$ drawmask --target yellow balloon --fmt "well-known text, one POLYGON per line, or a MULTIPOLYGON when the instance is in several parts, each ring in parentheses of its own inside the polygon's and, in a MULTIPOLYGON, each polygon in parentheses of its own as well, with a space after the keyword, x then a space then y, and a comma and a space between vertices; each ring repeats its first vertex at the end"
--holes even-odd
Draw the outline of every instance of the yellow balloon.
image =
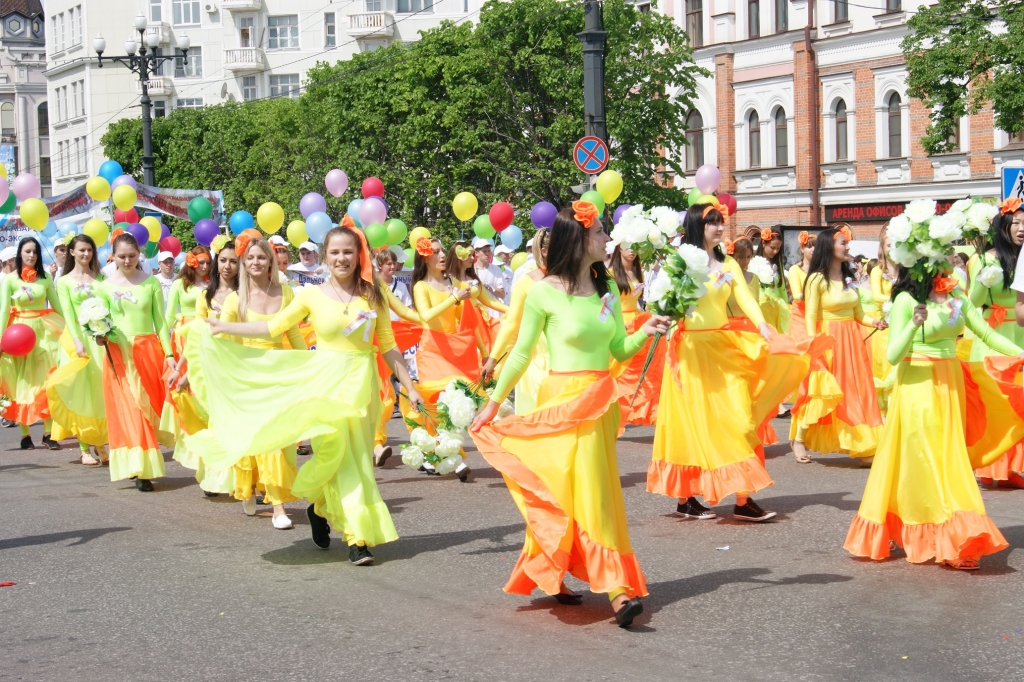
POLYGON ((609 169, 604 171, 597 177, 596 188, 605 200, 606 203, 612 203, 620 196, 623 188, 623 181, 621 176, 618 172, 609 169))
POLYGON ((272 202, 266 202, 259 207, 256 218, 258 224, 261 229, 268 234, 276 232, 282 225, 284 221, 284 213, 282 208, 279 204, 272 202))
POLYGON ((8 175, 6 167, 2 164, 0 164, 0 177, 7 179, 8 175))
POLYGON ((431 235, 427 228, 421 226, 419 227, 415 227, 408 235, 410 246, 415 250, 416 242, 421 238, 425 238, 430 239, 431 235))
POLYGON ((519 252, 514 255, 511 261, 511 266, 513 271, 519 269, 526 261, 528 257, 527 253, 523 252, 519 252))
POLYGON ((155 243, 159 243, 162 232, 160 222, 158 219, 152 216, 144 216, 139 222, 146 227, 149 233, 149 241, 155 243))
POLYGON ((113 190, 112 194, 114 206, 122 211, 126 211, 134 207, 137 200, 137 195, 136 190, 129 185, 125 184, 119 186, 113 190))
POLYGON ((104 177, 97 176, 90 179, 86 184, 86 192, 93 200, 100 201, 105 201, 111 197, 111 187, 108 181, 104 177))
POLYGON ((477 214, 478 206, 478 202, 476 197, 470 192, 460 192, 454 199, 452 203, 453 212, 458 219, 462 221, 467 221, 477 214))
POLYGON ((105 222, 96 218, 87 221, 84 225, 82 229, 83 234, 90 237, 98 247, 105 244, 109 236, 109 228, 105 222))
POLYGON ((294 220, 288 224, 286 231, 286 235, 289 242, 297 249, 303 243, 309 240, 304 221, 300 220, 294 220))
POLYGON ((49 219, 49 215, 47 207, 40 199, 30 198, 22 202, 20 209, 20 216, 23 223, 36 231, 40 231, 44 229, 49 219))

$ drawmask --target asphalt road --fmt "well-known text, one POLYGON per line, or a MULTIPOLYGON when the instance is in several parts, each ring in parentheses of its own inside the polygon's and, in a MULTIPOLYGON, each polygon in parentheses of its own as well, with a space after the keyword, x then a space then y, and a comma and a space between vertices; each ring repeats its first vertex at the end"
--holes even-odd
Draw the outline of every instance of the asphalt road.
MULTIPOLYGON (((779 512, 778 521, 762 525, 670 519, 675 503, 644 491, 653 429, 629 429, 620 442, 619 457, 633 544, 650 584, 645 612, 631 631, 615 628, 606 596, 586 593, 582 607, 561 606, 549 598, 505 595, 500 589, 519 553, 525 528, 498 474, 471 452, 472 481, 423 476, 392 459, 377 477, 402 538, 375 550, 377 566, 353 567, 338 536, 326 553, 311 544, 301 502, 289 506, 295 530, 274 530, 268 516, 245 517, 238 502, 204 498, 189 472, 171 460, 154 493, 138 493, 130 482, 110 483, 108 471, 69 463, 78 449, 18 451, 16 429, 0 429, 0 580, 18 583, 0 590, 0 680, 106 680, 538 680, 1024 680, 1024 541, 1024 491, 984 491, 985 503, 1013 549, 984 559, 981 571, 971 574, 894 559, 881 563, 854 560, 841 547, 868 472, 837 455, 799 466, 783 446, 770 447, 768 467, 777 485, 756 497, 763 507, 779 512)), ((390 423, 394 444, 405 434, 399 420, 390 423)))

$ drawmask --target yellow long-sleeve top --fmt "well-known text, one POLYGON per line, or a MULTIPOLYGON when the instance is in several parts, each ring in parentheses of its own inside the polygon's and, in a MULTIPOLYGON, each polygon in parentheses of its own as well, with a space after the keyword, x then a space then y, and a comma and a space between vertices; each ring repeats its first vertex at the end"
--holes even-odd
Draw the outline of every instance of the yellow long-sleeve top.
POLYGON ((509 309, 502 321, 489 355, 493 359, 497 360, 503 356, 509 345, 517 336, 522 320, 525 303, 528 294, 537 282, 530 275, 525 275, 515 282, 512 288, 509 309))
POLYGON ((172 284, 167 299, 167 304, 165 310, 165 317, 168 328, 172 326, 179 311, 184 318, 191 319, 196 317, 197 298, 205 292, 205 287, 197 285, 190 286, 186 291, 184 281, 179 277, 172 284))
POLYGON ((493 297, 485 287, 481 286, 473 286, 471 289, 473 293, 470 300, 480 307, 486 307, 501 313, 507 313, 508 307, 501 301, 493 297))
POLYGON ((59 315, 64 315, 52 278, 45 274, 29 284, 22 280, 19 274, 12 272, 4 277, 0 290, 0 332, 6 330, 12 306, 18 310, 44 310, 48 304, 59 315))
MULTIPOLYGON (((459 306, 465 303, 458 300, 453 294, 436 289, 425 281, 415 282, 413 289, 414 305, 423 325, 430 329, 450 334, 457 333, 460 314, 459 306)), ((452 287, 456 289, 472 288, 459 280, 451 279, 452 287)))
MULTIPOLYGON (((751 294, 756 301, 760 302, 761 290, 761 284, 759 279, 755 273, 742 273, 750 278, 747 284, 751 294)), ((727 312, 730 317, 746 317, 735 298, 735 291, 731 293, 727 303, 727 312)))
POLYGON ((632 278, 629 279, 630 291, 626 293, 619 292, 621 306, 623 314, 640 312, 639 301, 643 291, 643 284, 637 280, 632 278))
POLYGON ((723 328, 728 322, 728 302, 735 291, 736 306, 758 327, 765 321, 759 304, 746 284, 742 270, 732 257, 725 256, 721 271, 712 273, 706 285, 707 293, 699 299, 694 312, 685 321, 685 330, 702 330, 723 328))
POLYGON ((378 340, 380 352, 385 353, 396 347, 389 314, 386 308, 373 310, 365 299, 360 298, 346 304, 329 297, 317 286, 307 286, 298 291, 291 303, 272 318, 268 324, 270 337, 280 337, 306 317, 310 320, 317 337, 317 351, 327 350, 349 352, 370 352, 375 350, 373 336, 375 331, 378 340), (353 325, 361 315, 365 318, 360 324, 346 333, 346 329, 353 325), (371 332, 366 334, 366 325, 371 325, 371 332), (374 314, 373 318, 365 319, 369 314, 374 314))
POLYGON ((787 275, 792 295, 794 302, 803 300, 803 289, 807 278, 807 274, 800 264, 795 264, 789 268, 787 275))
POLYGON ((392 311, 402 320, 417 324, 423 324, 423 320, 417 311, 408 307, 386 286, 382 286, 381 289, 387 301, 388 307, 392 311))
MULTIPOLYGON (((286 335, 290 349, 307 349, 306 343, 296 324, 286 329, 284 335, 278 335, 269 339, 248 337, 236 339, 231 337, 246 346, 263 349, 280 349, 285 348, 284 341, 286 335)), ((246 309, 246 321, 265 321, 270 322, 279 313, 287 308, 295 298, 295 294, 291 288, 285 285, 282 288, 281 305, 278 313, 266 314, 258 313, 250 309, 246 309)), ((239 322, 239 298, 237 292, 233 292, 228 295, 223 304, 219 318, 223 322, 239 322)))
POLYGON ((893 281, 884 271, 882 267, 874 267, 869 274, 873 300, 880 310, 883 304, 891 300, 891 296, 893 281))
POLYGON ((207 304, 206 295, 206 291, 204 288, 197 297, 195 303, 195 319, 216 318, 222 314, 223 308, 223 304, 219 302, 214 298, 210 304, 207 304))
POLYGON ((874 320, 864 314, 858 291, 853 287, 846 287, 843 283, 827 280, 819 273, 813 273, 808 280, 805 293, 805 319, 807 334, 812 337, 818 332, 818 322, 825 320, 855 320, 859 323, 868 326, 872 325, 874 320))

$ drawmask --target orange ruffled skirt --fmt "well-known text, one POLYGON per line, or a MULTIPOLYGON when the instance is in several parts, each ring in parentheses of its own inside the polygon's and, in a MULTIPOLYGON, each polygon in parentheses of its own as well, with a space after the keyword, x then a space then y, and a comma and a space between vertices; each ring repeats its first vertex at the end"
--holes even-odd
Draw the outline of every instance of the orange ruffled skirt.
POLYGON ((955 358, 940 359, 915 356, 899 364, 885 425, 858 512, 850 527, 844 548, 855 555, 880 560, 889 557, 890 540, 903 547, 910 562, 976 559, 1009 546, 986 512, 972 468, 992 463, 1010 444, 1024 439, 1024 389, 1011 381, 1022 361, 1012 358, 987 358, 984 369, 980 363, 968 365, 955 358))
MULTIPOLYGON (((610 364, 610 373, 615 380, 624 423, 649 426, 655 424, 667 349, 666 339, 661 339, 654 349, 654 354, 641 384, 640 379, 654 340, 649 338, 644 347, 626 363, 621 363, 613 359, 610 364)), ((640 329, 651 316, 649 312, 636 310, 623 313, 628 335, 640 329)))
POLYGON ((508 593, 528 595, 537 587, 549 595, 557 594, 566 572, 588 583, 594 593, 608 593, 622 588, 631 597, 647 596, 646 582, 630 543, 615 447, 620 421, 616 387, 608 372, 582 371, 578 372, 551 372, 541 383, 536 411, 490 424, 471 436, 485 459, 502 474, 512 496, 527 523, 526 539, 519 559, 504 589, 508 593))
POLYGON ((883 423, 875 387, 871 355, 861 330, 862 325, 853 320, 823 320, 821 331, 834 339, 832 348, 813 363, 809 373, 801 384, 800 391, 792 411, 790 439, 802 440, 808 449, 822 453, 841 452, 848 453, 853 457, 869 457, 873 455, 878 443, 883 423))
POLYGON ((831 340, 820 336, 797 342, 782 334, 774 335, 769 345, 748 322, 741 329, 677 330, 670 338, 665 374, 660 394, 659 417, 655 432, 653 457, 648 469, 647 491, 681 499, 699 495, 713 506, 730 494, 755 492, 773 484, 758 453, 761 444, 758 428, 796 388, 807 372, 812 360, 829 346, 831 340))

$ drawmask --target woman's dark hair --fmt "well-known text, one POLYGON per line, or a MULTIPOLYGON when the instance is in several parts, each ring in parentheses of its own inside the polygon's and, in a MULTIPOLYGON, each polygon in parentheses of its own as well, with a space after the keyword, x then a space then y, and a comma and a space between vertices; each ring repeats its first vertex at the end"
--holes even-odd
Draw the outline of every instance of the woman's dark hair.
MULTIPOLYGON (((213 260, 210 276, 210 283, 205 292, 205 296, 208 306, 212 306, 215 294, 221 283, 221 278, 218 261, 220 253, 228 249, 235 250, 235 243, 232 241, 225 245, 213 260)), ((233 291, 237 291, 239 282, 238 273, 236 272, 233 282, 228 282, 228 284, 233 291)), ((242 266, 240 262, 239 268, 242 266)))
MULTIPOLYGON (((190 286, 197 285, 198 271, 187 264, 187 256, 186 261, 181 267, 177 278, 183 280, 183 288, 186 292, 190 286)), ((188 252, 198 257, 204 254, 212 260, 211 252, 208 247, 202 245, 198 245, 188 252)))
MULTIPOLYGON (((709 210, 705 217, 704 212, 711 204, 696 204, 688 208, 683 223, 683 242, 705 250, 705 227, 708 223, 719 224, 724 223, 724 216, 716 209, 709 210)), ((713 254, 718 261, 724 261, 724 254, 721 246, 713 250, 713 254)))
MULTIPOLYGON (((805 296, 807 286, 814 274, 818 274, 828 283, 829 275, 834 259, 835 235, 839 233, 839 228, 829 228, 819 232, 803 289, 805 296)), ((849 262, 842 262, 841 267, 843 279, 855 279, 855 274, 849 262)))
POLYGON ((622 248, 620 244, 614 250, 611 257, 611 266, 612 274, 621 294, 628 294, 632 292, 634 286, 630 279, 629 275, 632 274, 635 282, 643 283, 644 281, 642 266, 638 257, 635 257, 628 269, 622 258, 622 248))
POLYGON ((98 275, 100 272, 100 266, 98 261, 97 250, 95 243, 88 235, 81 234, 73 237, 67 246, 68 251, 62 271, 62 276, 66 275, 74 269, 75 265, 75 261, 71 254, 77 244, 84 243, 88 245, 92 250, 92 255, 89 267, 92 273, 98 275))
MULTIPOLYGON (((565 286, 567 294, 574 294, 580 289, 580 283, 576 280, 584 260, 587 229, 598 229, 596 225, 586 228, 575 219, 575 212, 571 207, 560 211, 556 216, 552 227, 547 259, 547 275, 561 279, 565 286)), ((591 280, 598 293, 602 297, 609 292, 608 272, 603 261, 599 261, 592 264, 590 271, 591 280)))
MULTIPOLYGON (((424 280, 428 274, 427 257, 422 256, 418 251, 414 251, 414 265, 411 280, 412 288, 417 283, 424 280)), ((439 251, 443 251, 443 245, 440 239, 434 238, 430 238, 431 246, 439 251)))
POLYGON ((445 275, 451 278, 464 282, 468 280, 473 281, 477 280, 472 260, 465 268, 456 254, 456 248, 459 247, 469 248, 471 243, 460 240, 452 243, 446 253, 446 258, 445 275), (467 272, 471 275, 467 279, 467 272))
POLYGON ((372 255, 363 252, 362 245, 365 238, 351 228, 343 226, 331 228, 325 236, 320 252, 325 255, 332 239, 339 237, 345 237, 351 240, 355 246, 358 256, 358 265, 354 274, 356 294, 365 299, 372 309, 379 311, 386 310, 387 304, 381 289, 381 285, 376 275, 372 270, 372 255), (370 258, 371 275, 372 283, 367 282, 360 277, 364 258, 370 258))
POLYGON ((1015 273, 1017 261, 1022 247, 1015 244, 1010 235, 1010 230, 1013 220, 1013 213, 998 214, 992 221, 991 240, 991 246, 995 251, 1003 272, 1003 288, 1009 290, 1015 273))
MULTIPOLYGON (((783 236, 781 230, 777 227, 771 227, 771 237, 766 240, 762 239, 756 247, 756 255, 764 257, 774 266, 784 285, 788 289, 788 278, 782 275, 786 272, 785 254, 784 248, 780 248, 773 257, 769 258, 764 254, 764 249, 766 244, 777 239, 784 242, 783 236)), ((771 286, 774 286, 774 281, 771 286)))
POLYGON ((46 278, 46 271, 42 262, 42 250, 39 241, 32 237, 25 237, 20 240, 17 248, 16 259, 16 273, 20 278, 24 266, 23 262, 22 253, 24 246, 28 243, 34 244, 36 248, 36 261, 34 267, 37 277, 40 280, 46 278))
POLYGON ((890 300, 893 302, 900 293, 905 291, 909 293, 916 302, 923 303, 927 301, 928 296, 932 289, 934 276, 924 272, 924 281, 919 281, 913 280, 909 269, 901 265, 897 265, 897 276, 892 288, 890 300))

